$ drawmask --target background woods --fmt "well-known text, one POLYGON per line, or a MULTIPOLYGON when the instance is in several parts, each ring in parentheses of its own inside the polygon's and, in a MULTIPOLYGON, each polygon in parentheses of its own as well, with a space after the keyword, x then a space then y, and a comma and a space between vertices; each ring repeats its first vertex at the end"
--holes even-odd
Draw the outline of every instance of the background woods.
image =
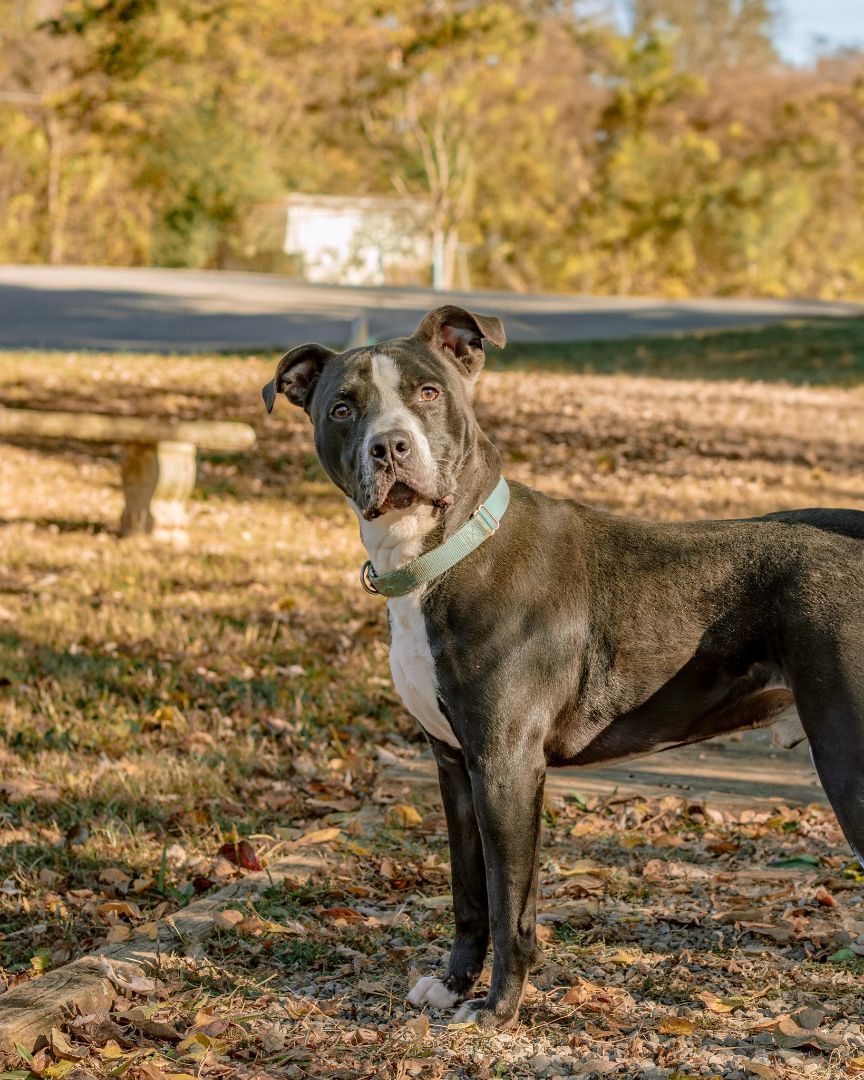
POLYGON ((403 0, 384 6, 366 0, 256 0, 252 3, 206 0, 0 0, 0 261, 287 269, 280 251, 262 238, 262 211, 291 192, 416 196, 430 206, 429 228, 451 269, 458 247, 466 252, 474 284, 520 289, 620 293, 860 296, 864 290, 864 61, 859 53, 835 56, 806 71, 784 66, 771 45, 772 10, 766 0, 636 0, 629 35, 575 5, 532 0, 442 4, 403 0))

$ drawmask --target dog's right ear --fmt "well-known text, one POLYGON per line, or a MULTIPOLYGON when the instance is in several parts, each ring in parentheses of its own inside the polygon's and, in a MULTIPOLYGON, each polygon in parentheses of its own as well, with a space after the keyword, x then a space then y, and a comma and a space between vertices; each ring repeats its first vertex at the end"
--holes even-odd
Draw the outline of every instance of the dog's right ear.
POLYGON ((275 375, 262 389, 262 394, 268 413, 272 411, 278 393, 283 393, 294 404, 307 410, 315 387, 324 365, 336 353, 322 345, 311 343, 295 347, 285 354, 279 361, 275 375))

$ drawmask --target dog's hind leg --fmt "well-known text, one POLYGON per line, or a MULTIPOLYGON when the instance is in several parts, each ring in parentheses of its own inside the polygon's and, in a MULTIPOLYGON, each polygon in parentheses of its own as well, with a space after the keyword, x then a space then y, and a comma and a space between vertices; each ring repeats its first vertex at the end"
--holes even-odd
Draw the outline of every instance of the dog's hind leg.
POLYGON ((818 775, 845 835, 859 863, 864 867, 864 668, 853 660, 841 666, 836 678, 807 679, 795 689, 796 701, 803 725, 810 742, 811 752, 818 775))
POLYGON ((448 828, 451 862, 452 890, 455 920, 455 936, 446 974, 443 979, 436 976, 425 976, 418 981, 408 995, 408 1002, 420 1006, 427 1004, 435 1008, 452 1008, 470 993, 482 969, 489 943, 489 918, 485 869, 482 844, 474 808, 470 778, 461 752, 430 738, 438 767, 439 780, 448 828))

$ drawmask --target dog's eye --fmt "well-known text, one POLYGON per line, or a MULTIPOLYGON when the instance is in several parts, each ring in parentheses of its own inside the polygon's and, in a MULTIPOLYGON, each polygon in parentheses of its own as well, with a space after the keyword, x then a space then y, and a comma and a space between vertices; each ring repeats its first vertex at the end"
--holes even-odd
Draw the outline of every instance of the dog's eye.
POLYGON ((440 396, 441 391, 437 388, 430 385, 422 387, 419 392, 419 400, 426 402, 432 401, 436 399, 440 396))
POLYGON ((338 403, 331 409, 330 414, 331 418, 338 420, 344 420, 350 418, 352 414, 352 412, 349 406, 343 402, 338 403))

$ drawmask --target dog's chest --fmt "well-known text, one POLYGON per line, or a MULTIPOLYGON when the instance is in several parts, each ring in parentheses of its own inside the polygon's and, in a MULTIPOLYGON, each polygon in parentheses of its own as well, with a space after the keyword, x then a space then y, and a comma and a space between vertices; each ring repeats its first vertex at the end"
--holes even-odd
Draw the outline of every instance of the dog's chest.
POLYGON ((395 686, 406 708, 430 735, 454 747, 458 747, 459 743, 448 721, 439 708, 435 668, 422 611, 418 600, 413 593, 407 596, 391 599, 388 603, 391 631, 390 665, 395 686))

